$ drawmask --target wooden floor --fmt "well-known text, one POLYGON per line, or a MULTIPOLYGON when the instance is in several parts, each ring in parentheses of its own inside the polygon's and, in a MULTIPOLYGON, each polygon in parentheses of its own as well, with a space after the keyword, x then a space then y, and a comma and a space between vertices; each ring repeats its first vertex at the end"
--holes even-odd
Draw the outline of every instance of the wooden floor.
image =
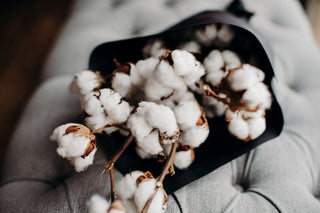
MULTIPOLYGON (((39 73, 42 67, 48 52, 57 37, 68 15, 74 0, 27 0, 0 0, 0 91, 0 163, 9 139, 25 104, 34 90, 38 86, 39 80, 39 73)), ((320 5, 318 0, 308 0, 306 6, 306 8, 315 30, 316 37, 320 43, 320 5)))

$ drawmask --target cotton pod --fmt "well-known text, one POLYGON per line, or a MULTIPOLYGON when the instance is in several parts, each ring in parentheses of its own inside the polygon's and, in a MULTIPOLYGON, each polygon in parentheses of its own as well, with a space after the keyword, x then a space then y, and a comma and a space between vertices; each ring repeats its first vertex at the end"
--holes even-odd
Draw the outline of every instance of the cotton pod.
POLYGON ((100 100, 98 95, 94 92, 92 93, 90 93, 86 96, 87 100, 82 105, 82 109, 89 115, 93 115, 100 114, 104 113, 104 109, 102 104, 100 100))
POLYGON ((195 158, 195 154, 193 149, 188 146, 182 146, 176 153, 174 157, 174 166, 181 170, 186 169, 192 164, 195 158))
POLYGON ((187 41, 189 42, 185 42, 179 45, 178 48, 179 49, 187 51, 191 53, 195 53, 200 54, 201 52, 201 46, 195 41, 187 41))
POLYGON ((257 82, 257 83, 248 88, 243 94, 241 100, 244 105, 245 103, 245 105, 248 110, 252 110, 254 111, 260 108, 265 109, 267 109, 271 107, 272 99, 271 93, 269 92, 268 88, 265 84, 261 82, 257 82))
POLYGON ((251 65, 246 65, 248 66, 243 66, 232 70, 230 71, 228 77, 227 75, 227 80, 229 84, 231 89, 236 92, 245 90, 249 88, 255 84, 261 81, 261 76, 254 70, 256 69, 250 69, 251 65))
POLYGON ((248 128, 249 126, 249 131, 250 139, 254 140, 255 139, 259 137, 266 129, 266 121, 265 117, 254 117, 256 118, 251 118, 247 120, 248 128))
POLYGON ((157 66, 154 73, 154 76, 157 81, 163 85, 170 88, 175 89, 182 87, 183 87, 184 83, 178 72, 176 72, 176 69, 171 66, 167 61, 163 60, 161 60, 157 66))
POLYGON ((165 48, 165 45, 163 41, 161 40, 155 40, 153 41, 148 43, 143 49, 143 54, 145 58, 147 58, 152 57, 157 58, 166 53, 167 52, 167 48, 165 48))
POLYGON ((207 72, 208 73, 212 73, 218 71, 224 67, 225 66, 225 62, 223 57, 220 51, 218 50, 212 50, 206 57, 203 62, 203 64, 207 72))
POLYGON ((194 100, 181 102, 174 108, 174 113, 176 117, 179 127, 182 130, 186 130, 193 127, 197 122, 198 121, 200 116, 201 116, 201 112, 200 107, 196 99, 192 99, 194 100))
POLYGON ((227 71, 228 70, 234 69, 240 67, 242 63, 241 64, 241 60, 239 56, 234 52, 230 50, 223 50, 225 51, 221 51, 223 52, 221 53, 225 63, 227 71))
POLYGON ((81 156, 79 157, 69 157, 67 158, 74 167, 76 172, 81 172, 86 170, 89 166, 93 164, 95 154, 97 150, 95 147, 93 150, 91 150, 90 154, 85 157, 85 158, 81 156))
POLYGON ((249 126, 248 125, 246 121, 241 117, 236 117, 232 119, 231 119, 228 125, 228 128, 229 132, 237 138, 244 141, 248 141, 250 138, 249 126))
POLYGON ((228 25, 226 24, 222 24, 220 28, 219 28, 217 33, 216 38, 215 44, 219 46, 224 45, 229 45, 233 39, 235 34, 233 29, 228 25))
POLYGON ((184 76, 191 72, 193 72, 192 71, 196 65, 196 59, 192 54, 187 51, 183 50, 175 50, 171 52, 171 57, 173 62, 174 72, 180 76, 184 76))
POLYGON ((156 67, 159 62, 159 60, 160 59, 151 57, 143 60, 139 60, 135 65, 135 69, 131 69, 130 75, 132 84, 140 87, 141 85, 142 87, 146 80, 152 73, 153 73, 156 67))
POLYGON ((118 72, 113 76, 111 84, 112 88, 116 91, 123 97, 127 96, 130 91, 132 86, 131 83, 131 79, 130 75, 120 72, 118 72))
POLYGON ((144 117, 149 124, 153 127, 158 129, 160 134, 161 143, 167 144, 168 143, 172 143, 179 138, 179 128, 173 111, 168 107, 164 105, 151 102, 146 102, 144 101, 139 103, 137 110, 138 113, 144 117))
POLYGON ((226 109, 225 105, 221 102, 220 102, 213 98, 209 97, 203 96, 202 101, 202 105, 204 108, 205 113, 208 119, 209 118, 213 118, 217 116, 223 116, 225 113, 226 109))
POLYGON ((165 99, 173 94, 175 90, 174 89, 164 85, 158 81, 155 77, 156 76, 152 76, 147 79, 144 87, 145 99, 145 100, 152 101, 159 101, 165 99))
POLYGON ((136 182, 138 178, 139 177, 143 175, 144 175, 144 173, 140 171, 132 171, 124 176, 118 183, 115 188, 115 191, 121 200, 126 200, 133 199, 135 193, 137 189, 137 185, 136 182))
MULTIPOLYGON (((103 113, 101 114, 96 114, 92 116, 89 116, 85 117, 84 121, 86 125, 87 126, 93 131, 105 126, 106 125, 112 121, 115 122, 107 116, 105 115, 107 114, 103 113)), ((96 133, 100 133, 104 132, 109 135, 118 130, 118 128, 114 127, 107 127, 109 128, 102 129, 96 133)))
POLYGON ((163 151, 163 150, 160 144, 159 138, 159 131, 157 130, 153 130, 151 133, 143 138, 139 139, 136 140, 137 144, 144 152, 150 154, 148 155, 154 156, 158 154, 163 151))
POLYGON ((78 93, 82 95, 85 95, 95 90, 100 88, 105 82, 103 78, 99 72, 95 72, 90 70, 85 70, 76 74, 70 86, 70 90, 75 93, 78 93))
POLYGON ((89 213, 126 213, 126 211, 121 201, 120 200, 116 200, 111 203, 101 196, 97 194, 94 194, 87 202, 87 208, 89 209, 89 213))
POLYGON ((184 145, 187 145, 194 148, 199 147, 207 138, 209 134, 209 130, 208 126, 204 125, 200 125, 202 126, 195 125, 195 126, 191 128, 186 131, 181 132, 181 135, 179 139, 179 142, 184 145))
POLYGON ((196 61, 195 65, 191 72, 190 72, 184 76, 183 75, 183 80, 185 84, 189 87, 191 87, 197 83, 201 82, 201 77, 205 75, 205 69, 202 64, 198 61, 196 61))
POLYGON ((218 30, 216 25, 214 24, 209 24, 211 25, 206 25, 200 28, 195 31, 195 38, 199 43, 204 45, 207 46, 211 45, 216 38, 217 36, 218 30))
POLYGON ((148 123, 143 115, 137 112, 134 113, 129 116, 127 123, 128 128, 130 128, 131 132, 131 133, 135 138, 139 140, 145 137, 150 134, 153 129, 153 127, 148 123))

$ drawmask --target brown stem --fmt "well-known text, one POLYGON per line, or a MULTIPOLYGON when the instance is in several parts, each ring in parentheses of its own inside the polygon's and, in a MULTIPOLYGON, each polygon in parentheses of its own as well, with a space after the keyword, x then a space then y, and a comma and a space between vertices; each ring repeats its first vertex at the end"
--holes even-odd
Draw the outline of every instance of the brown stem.
POLYGON ((123 153, 133 140, 134 136, 130 134, 130 135, 127 139, 122 145, 120 148, 111 158, 106 164, 105 166, 105 170, 103 171, 107 171, 113 168, 114 166, 114 164, 118 159, 121 155, 123 153))
POLYGON ((112 167, 109 171, 110 175, 111 190, 111 201, 112 203, 115 199, 114 183, 114 176, 112 167))
POLYGON ((173 162, 177 147, 178 147, 178 140, 176 140, 171 149, 169 157, 166 162, 165 166, 164 166, 162 171, 160 175, 157 179, 158 179, 155 190, 152 196, 149 198, 141 212, 142 213, 147 213, 148 210, 155 196, 160 188, 163 188, 163 182, 165 178, 168 173, 169 169, 172 168, 173 162))
POLYGON ((98 132, 106 128, 112 127, 116 127, 122 129, 123 129, 130 132, 130 129, 124 125, 122 124, 111 121, 109 123, 104 126, 92 131, 92 132, 89 133, 92 134, 93 134, 98 132))

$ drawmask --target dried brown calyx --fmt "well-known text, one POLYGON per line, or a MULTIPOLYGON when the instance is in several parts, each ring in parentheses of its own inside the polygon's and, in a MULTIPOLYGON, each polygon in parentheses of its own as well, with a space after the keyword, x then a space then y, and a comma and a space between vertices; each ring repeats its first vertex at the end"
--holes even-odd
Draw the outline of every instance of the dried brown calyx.
POLYGON ((169 65, 173 66, 174 62, 172 58, 172 53, 171 55, 172 51, 171 50, 167 50, 166 54, 163 55, 159 57, 160 61, 162 60, 167 62, 169 65))
POLYGON ((136 181, 136 185, 138 186, 143 182, 148 181, 154 178, 151 172, 148 171, 146 172, 142 175, 138 177, 136 181))
POLYGON ((201 111, 201 115, 200 115, 199 119, 196 124, 198 126, 206 125, 207 128, 209 128, 208 122, 206 116, 204 109, 199 105, 201 111))
POLYGON ((116 68, 113 72, 113 75, 118 72, 120 72, 130 75, 131 65, 132 64, 128 62, 128 63, 121 64, 121 63, 117 61, 118 60, 114 58, 113 60, 116 66, 116 68))

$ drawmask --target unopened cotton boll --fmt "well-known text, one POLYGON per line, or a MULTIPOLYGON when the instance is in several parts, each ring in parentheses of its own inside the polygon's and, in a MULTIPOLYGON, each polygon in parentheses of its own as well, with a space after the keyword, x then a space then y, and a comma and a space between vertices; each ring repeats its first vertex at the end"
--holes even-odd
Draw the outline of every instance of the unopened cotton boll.
POLYGON ((239 139, 244 140, 248 140, 249 138, 249 127, 247 123, 244 119, 238 117, 231 120, 228 125, 228 129, 230 133, 239 139))
POLYGON ((224 50, 222 53, 223 60, 225 61, 227 69, 229 70, 240 67, 241 65, 241 61, 239 56, 234 52, 230 50, 224 50))
POLYGON ((124 176, 116 186, 115 190, 120 199, 123 200, 133 199, 135 193, 137 188, 136 181, 139 176, 144 175, 144 173, 140 171, 132 171, 124 176))
POLYGON ((180 138, 179 137, 179 142, 184 145, 187 145, 194 148, 199 147, 207 138, 209 134, 209 128, 205 125, 199 126, 195 125, 195 126, 191 128, 186 131, 182 132, 180 138))
POLYGON ((200 115, 201 117, 201 111, 198 102, 194 99, 195 100, 182 102, 175 107, 174 112, 175 115, 178 123, 181 130, 186 130, 189 128, 190 128, 196 124, 199 119, 200 115))
POLYGON ((192 54, 187 51, 183 50, 175 50, 171 52, 171 56, 173 61, 174 72, 180 76, 184 76, 186 75, 192 71, 196 65, 196 59, 192 54))
POLYGON ((150 134, 145 137, 141 139, 137 140, 137 145, 145 152, 150 154, 151 155, 156 155, 161 152, 163 151, 162 147, 161 147, 159 139, 159 135, 158 130, 155 130, 150 133, 150 134))
POLYGON ((212 50, 204 60, 203 64, 206 70, 209 74, 213 72, 215 72, 221 69, 222 69, 225 64, 225 62, 220 51, 218 50, 212 50))
POLYGON ((201 53, 201 47, 197 42, 193 41, 188 41, 190 42, 181 43, 183 44, 179 45, 178 49, 184 50, 192 53, 201 53))
POLYGON ((82 94, 83 95, 87 94, 98 88, 102 85, 104 81, 101 77, 99 73, 94 72, 90 70, 84 70, 75 75, 75 77, 73 81, 70 86, 70 90, 73 92, 82 94))
POLYGON ((236 92, 245 90, 249 88, 260 81, 259 80, 257 73, 251 69, 248 69, 247 65, 246 67, 242 67, 232 70, 227 77, 227 79, 232 90, 236 91, 236 92))
POLYGON ((87 208, 89 209, 89 213, 107 213, 107 211, 110 206, 110 202, 105 199, 101 196, 97 194, 94 194, 87 202, 87 208))
POLYGON ((146 120, 143 115, 138 114, 137 112, 133 114, 128 118, 127 125, 130 129, 133 136, 138 140, 139 140, 149 135, 153 128, 146 120))
POLYGON ((112 87, 115 91, 119 92, 119 94, 123 97, 125 97, 129 92, 131 88, 131 79, 129 75, 124 73, 119 72, 115 74, 115 75, 112 79, 112 87))
POLYGON ((55 129, 50 137, 51 141, 56 141, 58 145, 57 152, 59 155, 65 158, 70 157, 78 157, 82 156, 85 152, 91 140, 95 140, 95 136, 90 134, 90 130, 86 127, 80 124, 72 123, 67 123, 69 124, 62 125, 56 128, 55 129))
POLYGON ((272 100, 271 95, 267 87, 264 83, 260 82, 257 83, 246 90, 242 96, 242 102, 245 103, 247 108, 251 110, 255 110, 258 108, 267 109, 271 107, 272 100))
POLYGON ((190 148, 189 150, 183 151, 179 151, 175 154, 174 159, 174 164, 177 168, 182 170, 187 168, 193 163, 195 155, 194 152, 194 150, 190 148))
POLYGON ((207 46, 211 45, 215 39, 217 35, 217 26, 214 24, 210 24, 212 25, 207 25, 203 27, 205 28, 201 28, 195 31, 195 39, 200 43, 207 46))
POLYGON ((89 155, 84 158, 82 157, 73 157, 67 158, 74 167, 77 172, 81 172, 85 170, 91 165, 92 165, 94 160, 94 156, 97 150, 96 148, 92 150, 89 155))
POLYGON ((257 138, 265 131, 266 127, 266 119, 263 117, 255 117, 257 118, 252 118, 247 120, 247 122, 249 129, 250 138, 253 140, 257 138))

